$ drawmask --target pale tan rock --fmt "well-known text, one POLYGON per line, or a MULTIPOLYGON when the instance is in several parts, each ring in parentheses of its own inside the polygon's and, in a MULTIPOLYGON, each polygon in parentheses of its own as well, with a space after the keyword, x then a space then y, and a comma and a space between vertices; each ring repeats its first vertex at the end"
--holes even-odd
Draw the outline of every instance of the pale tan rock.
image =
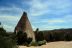
POLYGON ((17 35, 17 32, 22 31, 22 32, 26 32, 27 34, 28 39, 29 37, 33 39, 34 42, 35 40, 35 36, 31 25, 29 20, 27 16, 27 13, 25 11, 22 16, 17 25, 15 28, 15 29, 14 33, 15 31, 17 35))

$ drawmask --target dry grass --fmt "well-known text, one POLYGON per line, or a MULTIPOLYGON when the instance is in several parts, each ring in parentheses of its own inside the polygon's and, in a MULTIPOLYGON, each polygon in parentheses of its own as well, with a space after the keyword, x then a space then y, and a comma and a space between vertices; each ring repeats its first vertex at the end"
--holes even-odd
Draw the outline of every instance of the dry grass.
POLYGON ((33 46, 29 47, 23 46, 19 46, 19 48, 72 48, 72 41, 68 42, 62 41, 58 41, 60 42, 52 42, 48 43, 45 45, 35 47, 33 46))

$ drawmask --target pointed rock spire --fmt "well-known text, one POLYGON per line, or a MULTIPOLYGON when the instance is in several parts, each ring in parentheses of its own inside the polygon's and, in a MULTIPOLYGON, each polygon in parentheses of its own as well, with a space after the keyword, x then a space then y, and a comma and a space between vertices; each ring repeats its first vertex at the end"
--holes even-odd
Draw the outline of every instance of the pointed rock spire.
POLYGON ((27 15, 26 11, 25 13, 24 11, 23 14, 16 27, 15 26, 15 31, 16 33, 20 31, 25 32, 27 33, 27 37, 29 37, 33 39, 34 42, 35 40, 35 36, 32 28, 28 18, 27 15))
POLYGON ((23 16, 27 16, 27 13, 25 12, 23 12, 23 16))

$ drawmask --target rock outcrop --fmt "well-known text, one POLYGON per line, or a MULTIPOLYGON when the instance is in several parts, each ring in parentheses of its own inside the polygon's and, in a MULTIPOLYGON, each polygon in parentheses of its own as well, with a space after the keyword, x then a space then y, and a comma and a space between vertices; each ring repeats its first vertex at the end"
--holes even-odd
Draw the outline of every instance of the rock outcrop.
POLYGON ((15 28, 15 32, 17 35, 17 32, 22 31, 22 32, 26 32, 28 39, 29 37, 33 39, 34 42, 35 40, 35 36, 32 28, 28 18, 27 15, 27 13, 25 11, 22 16, 17 25, 15 28))

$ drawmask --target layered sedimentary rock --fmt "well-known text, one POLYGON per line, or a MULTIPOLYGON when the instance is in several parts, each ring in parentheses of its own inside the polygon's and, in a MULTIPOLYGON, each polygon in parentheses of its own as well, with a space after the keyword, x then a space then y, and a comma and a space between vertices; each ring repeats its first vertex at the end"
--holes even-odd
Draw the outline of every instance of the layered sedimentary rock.
POLYGON ((34 42, 35 40, 35 36, 33 31, 31 25, 27 16, 27 13, 25 11, 22 16, 17 25, 15 28, 15 32, 17 35, 17 32, 22 31, 22 32, 26 32, 27 34, 28 39, 29 37, 33 39, 34 42))

